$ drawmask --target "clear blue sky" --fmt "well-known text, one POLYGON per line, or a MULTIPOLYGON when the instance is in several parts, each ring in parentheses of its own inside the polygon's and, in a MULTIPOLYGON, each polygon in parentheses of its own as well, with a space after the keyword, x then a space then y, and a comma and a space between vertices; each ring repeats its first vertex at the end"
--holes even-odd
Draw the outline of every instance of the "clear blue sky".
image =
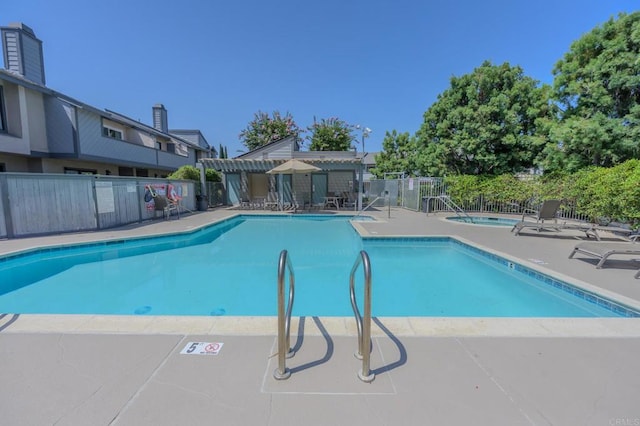
POLYGON ((421 126, 423 113, 449 85, 450 78, 471 72, 485 60, 521 66, 527 76, 551 84, 553 66, 567 52, 572 42, 618 13, 639 10, 638 0, 444 0, 325 0, 321 1, 165 0, 56 0, 3 0, 0 26, 19 21, 29 25, 43 42, 47 86, 96 107, 110 109, 152 125, 151 106, 163 102, 169 113, 169 128, 200 129, 212 146, 226 145, 231 157, 244 147, 237 137, 257 111, 291 113, 301 129, 318 119, 336 116, 351 124, 360 124, 374 130, 365 143, 366 151, 379 151, 386 131, 414 132, 421 126))

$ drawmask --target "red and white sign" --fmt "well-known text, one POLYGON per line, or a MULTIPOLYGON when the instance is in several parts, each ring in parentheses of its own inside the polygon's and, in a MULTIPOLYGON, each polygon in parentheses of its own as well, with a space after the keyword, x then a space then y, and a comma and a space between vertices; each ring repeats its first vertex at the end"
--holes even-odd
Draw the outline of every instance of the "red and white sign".
POLYGON ((218 355, 224 343, 220 342, 188 342, 187 344, 179 354, 200 355, 218 355))

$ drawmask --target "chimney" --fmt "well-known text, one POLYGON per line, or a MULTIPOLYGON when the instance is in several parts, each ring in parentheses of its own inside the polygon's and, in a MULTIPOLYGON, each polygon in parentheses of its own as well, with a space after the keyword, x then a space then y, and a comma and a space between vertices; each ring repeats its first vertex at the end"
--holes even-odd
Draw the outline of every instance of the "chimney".
POLYGON ((153 126, 154 128, 168 134, 168 124, 167 111, 163 104, 157 104, 153 106, 153 126))
POLYGON ((45 85, 44 59, 43 58, 42 41, 37 38, 33 30, 29 27, 22 23, 11 23, 5 27, 0 27, 4 55, 4 64, 6 69, 21 75, 25 78, 38 84, 45 85))

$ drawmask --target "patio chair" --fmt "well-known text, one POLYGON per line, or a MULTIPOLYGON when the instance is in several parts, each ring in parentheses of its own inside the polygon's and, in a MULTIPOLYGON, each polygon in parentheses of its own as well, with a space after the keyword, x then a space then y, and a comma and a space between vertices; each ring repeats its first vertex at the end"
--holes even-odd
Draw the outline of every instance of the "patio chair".
POLYGON ((266 197, 262 196, 256 196, 252 198, 251 202, 252 208, 261 210, 266 208, 265 207, 265 203, 266 197))
POLYGON ((347 209, 353 209, 355 210, 357 203, 355 198, 353 197, 351 193, 347 192, 346 191, 343 195, 343 207, 347 209))
POLYGON ((179 201, 170 199, 163 195, 156 194, 153 198, 154 202, 154 211, 161 211, 164 219, 169 219, 172 211, 176 211, 179 220, 180 216, 179 201))
POLYGON ((264 205, 265 210, 266 209, 273 210, 278 210, 279 208, 278 192, 269 192, 267 195, 264 205))
MULTIPOLYGON (((640 244, 635 244, 636 238, 630 242, 583 242, 576 245, 569 256, 570 260, 577 253, 583 254, 589 256, 599 259, 599 260, 595 267, 599 270, 610 256, 615 255, 640 256, 640 244)), ((640 275, 640 270, 633 277, 637 279, 640 275)))
POLYGON ((545 226, 545 221, 553 221, 551 228, 558 230, 557 217, 557 213, 560 206, 560 200, 545 200, 540 207, 539 210, 525 209, 523 212, 521 221, 514 225, 511 231, 516 231, 515 234, 518 235, 523 228, 535 228, 539 233, 545 226), (527 218, 534 218, 536 222, 524 220, 527 218))
POLYGON ((252 209, 253 207, 251 200, 247 197, 245 196, 241 198, 240 203, 240 208, 243 209, 252 209))
POLYGON ((290 204, 290 209, 293 209, 293 212, 297 214, 298 210, 303 210, 304 208, 304 200, 303 196, 300 196, 293 192, 292 197, 290 204))

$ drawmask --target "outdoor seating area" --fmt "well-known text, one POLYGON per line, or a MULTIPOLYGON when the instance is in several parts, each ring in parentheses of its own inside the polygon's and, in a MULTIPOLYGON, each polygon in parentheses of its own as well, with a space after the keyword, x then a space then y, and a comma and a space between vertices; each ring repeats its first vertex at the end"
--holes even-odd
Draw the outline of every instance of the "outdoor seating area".
POLYGON ((242 197, 238 205, 233 208, 244 210, 258 210, 281 211, 308 211, 331 210, 337 211, 346 210, 354 210, 357 204, 354 195, 346 192, 340 195, 330 194, 321 198, 317 201, 312 200, 309 193, 299 194, 293 193, 286 197, 280 197, 278 192, 269 192, 266 196, 242 197))

